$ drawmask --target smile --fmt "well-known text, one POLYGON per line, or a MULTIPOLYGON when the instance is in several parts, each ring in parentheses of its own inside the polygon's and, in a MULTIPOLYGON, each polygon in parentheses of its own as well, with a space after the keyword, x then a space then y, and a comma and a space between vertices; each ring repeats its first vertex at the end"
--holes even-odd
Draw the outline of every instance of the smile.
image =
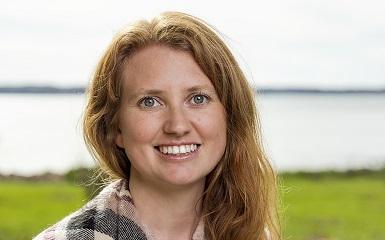
POLYGON ((170 155, 178 155, 195 152, 200 146, 200 144, 188 144, 186 145, 182 145, 164 146, 156 146, 155 148, 163 154, 170 155))

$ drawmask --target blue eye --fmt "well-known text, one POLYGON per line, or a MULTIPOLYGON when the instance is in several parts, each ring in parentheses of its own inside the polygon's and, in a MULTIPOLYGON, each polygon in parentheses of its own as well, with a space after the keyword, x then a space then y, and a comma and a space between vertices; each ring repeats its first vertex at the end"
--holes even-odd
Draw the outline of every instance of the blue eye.
POLYGON ((208 102, 209 101, 209 97, 207 95, 201 94, 197 94, 193 96, 191 100, 193 104, 198 105, 200 105, 208 102))
POLYGON ((142 98, 139 102, 139 106, 146 108, 152 108, 157 106, 161 104, 153 97, 146 97, 142 98))

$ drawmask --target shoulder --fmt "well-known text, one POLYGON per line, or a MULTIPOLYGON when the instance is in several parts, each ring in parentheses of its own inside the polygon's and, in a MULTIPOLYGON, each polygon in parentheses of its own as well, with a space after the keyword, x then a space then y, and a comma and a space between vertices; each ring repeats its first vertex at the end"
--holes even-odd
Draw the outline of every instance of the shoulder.
POLYGON ((81 208, 45 230, 34 238, 34 240, 88 239, 92 240, 96 239, 105 240, 119 239, 146 240, 146 235, 135 218, 134 207, 127 186, 127 182, 123 180, 119 180, 109 185, 103 189, 101 193, 81 208))

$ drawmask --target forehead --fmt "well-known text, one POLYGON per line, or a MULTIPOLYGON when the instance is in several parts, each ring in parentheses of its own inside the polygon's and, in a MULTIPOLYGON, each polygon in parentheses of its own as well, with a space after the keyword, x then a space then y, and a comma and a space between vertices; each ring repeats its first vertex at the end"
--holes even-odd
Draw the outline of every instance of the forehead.
POLYGON ((157 45, 153 45, 140 50, 128 59, 126 61, 123 67, 122 78, 122 84, 124 92, 135 91, 139 89, 154 88, 168 90, 179 88, 190 88, 199 85, 205 85, 214 88, 211 82, 195 61, 191 54, 185 51, 177 50, 165 46, 157 45))

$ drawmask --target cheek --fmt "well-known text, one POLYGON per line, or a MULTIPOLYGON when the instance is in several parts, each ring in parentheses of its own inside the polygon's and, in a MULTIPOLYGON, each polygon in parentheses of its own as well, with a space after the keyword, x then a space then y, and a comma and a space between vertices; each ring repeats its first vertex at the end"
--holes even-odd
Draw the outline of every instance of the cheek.
POLYGON ((151 140, 157 132, 158 127, 156 121, 153 120, 157 118, 150 117, 146 115, 134 112, 132 112, 124 115, 120 120, 120 124, 123 137, 127 143, 133 144, 143 142, 147 142, 151 140))
POLYGON ((226 123, 226 118, 224 112, 218 109, 217 109, 210 111, 206 112, 206 114, 200 114, 198 118, 196 118, 196 122, 201 135, 208 140, 215 140, 216 145, 221 146, 226 144, 226 134, 227 130, 226 123))

